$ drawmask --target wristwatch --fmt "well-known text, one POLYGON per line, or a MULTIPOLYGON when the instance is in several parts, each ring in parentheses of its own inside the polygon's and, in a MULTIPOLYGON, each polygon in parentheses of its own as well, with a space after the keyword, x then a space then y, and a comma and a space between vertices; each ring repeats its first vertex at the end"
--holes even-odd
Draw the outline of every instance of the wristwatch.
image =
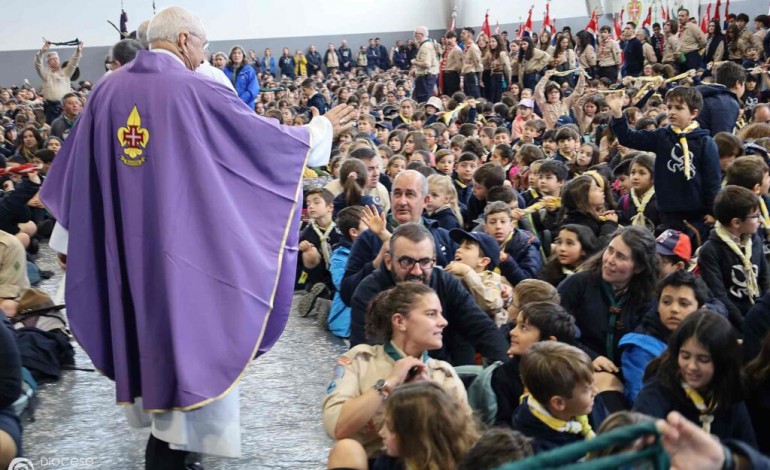
POLYGON ((379 379, 375 384, 373 388, 380 396, 382 400, 386 400, 391 393, 390 385, 389 387, 388 382, 383 379, 379 379))

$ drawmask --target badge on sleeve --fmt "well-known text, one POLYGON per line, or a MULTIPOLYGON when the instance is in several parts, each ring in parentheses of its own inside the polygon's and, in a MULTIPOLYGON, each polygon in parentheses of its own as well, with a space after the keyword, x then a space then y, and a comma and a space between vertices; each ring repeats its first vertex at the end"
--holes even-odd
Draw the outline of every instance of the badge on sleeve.
POLYGON ((344 377, 345 370, 344 366, 338 364, 334 369, 333 378, 327 389, 327 394, 332 393, 336 388, 336 382, 344 377))

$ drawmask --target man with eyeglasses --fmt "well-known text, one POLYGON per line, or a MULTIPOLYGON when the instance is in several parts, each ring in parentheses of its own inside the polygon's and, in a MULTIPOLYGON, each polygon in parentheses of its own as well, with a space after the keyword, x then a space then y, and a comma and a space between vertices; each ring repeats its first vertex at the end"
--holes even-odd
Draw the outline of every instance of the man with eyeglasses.
POLYGON ((371 216, 364 218, 370 229, 362 233, 352 246, 340 290, 340 296, 346 305, 351 305, 353 293, 362 280, 380 266, 388 248, 387 243, 396 227, 402 224, 413 222, 423 224, 433 236, 437 248, 436 261, 439 266, 445 266, 454 259, 455 244, 450 240, 448 231, 440 227, 437 221, 424 218, 423 214, 428 194, 428 187, 426 177, 414 170, 405 170, 398 174, 393 183, 391 195, 391 214, 385 218, 385 214, 375 217, 376 211, 371 211, 368 207, 363 210, 371 216))
POLYGON ((147 469, 184 469, 190 452, 236 457, 241 455, 238 383, 252 358, 270 350, 284 329, 291 308, 302 202, 298 200, 304 167, 327 164, 334 135, 350 126, 353 108, 343 105, 315 117, 308 126, 281 126, 254 113, 228 88, 193 72, 207 57, 206 31, 200 18, 181 7, 168 7, 152 18, 147 35, 151 46, 96 88, 49 172, 40 198, 59 223, 60 232, 52 234, 50 246, 67 257, 66 298, 71 329, 97 369, 115 382, 116 402, 133 404, 124 408, 132 427, 153 426, 145 453, 147 469))
POLYGON ((492 360, 506 360, 507 346, 504 336, 489 316, 483 312, 457 278, 436 265, 436 251, 432 234, 424 225, 417 223, 407 223, 398 227, 388 242, 382 265, 363 280, 357 287, 353 296, 351 308, 351 347, 368 342, 365 333, 365 319, 368 306, 375 295, 403 282, 420 282, 429 286, 438 294, 448 326, 443 331, 443 349, 429 352, 432 357, 446 361, 456 366, 475 363, 475 351, 492 360))

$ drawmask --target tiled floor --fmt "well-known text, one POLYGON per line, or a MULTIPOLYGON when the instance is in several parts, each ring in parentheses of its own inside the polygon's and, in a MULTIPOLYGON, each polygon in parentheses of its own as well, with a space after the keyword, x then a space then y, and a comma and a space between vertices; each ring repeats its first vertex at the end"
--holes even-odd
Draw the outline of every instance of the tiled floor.
MULTIPOLYGON (((325 468, 326 456, 332 441, 324 432, 321 420, 321 404, 336 358, 346 349, 343 343, 321 329, 314 319, 301 318, 292 313, 283 336, 271 351, 254 362, 241 383, 241 402, 243 459, 203 458, 205 469, 258 469, 279 468, 308 469, 325 468)), ((144 452, 149 430, 129 428, 120 406, 114 405, 114 389, 112 382, 95 372, 67 371, 60 382, 42 386, 39 391, 40 400, 35 413, 35 421, 26 423, 23 436, 25 453, 36 468, 143 469, 144 452), (64 458, 77 460, 65 461, 67 465, 60 464, 64 458)), ((40 287, 53 295, 61 275, 53 254, 47 247, 42 247, 38 263, 42 269, 54 269, 58 274, 40 287)), ((84 352, 76 346, 78 367, 88 368, 91 364, 84 352)))

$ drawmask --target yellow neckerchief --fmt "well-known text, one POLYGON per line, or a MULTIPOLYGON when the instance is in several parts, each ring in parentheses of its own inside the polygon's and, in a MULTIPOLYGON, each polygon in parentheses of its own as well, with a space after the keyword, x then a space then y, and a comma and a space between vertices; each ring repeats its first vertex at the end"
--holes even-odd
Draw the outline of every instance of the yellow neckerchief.
POLYGON ((526 395, 527 405, 531 413, 539 420, 550 428, 559 432, 582 435, 586 439, 593 439, 595 435, 589 422, 587 415, 583 415, 577 416, 574 420, 566 421, 553 417, 549 411, 544 407, 531 395, 526 395))
POLYGON ((404 123, 409 124, 411 123, 411 119, 406 118, 404 115, 399 112, 399 115, 404 123))
POLYGON ((455 179, 455 183, 462 189, 466 189, 468 185, 464 183, 459 179, 455 179))
POLYGON ((535 199, 536 199, 540 198, 540 196, 535 188, 529 187, 528 190, 533 197, 535 199))
MULTIPOLYGON (((508 243, 512 240, 514 233, 515 228, 506 238, 500 245, 500 253, 503 253, 508 243)), ((498 266, 493 269, 494 273, 498 274, 502 274, 502 273, 499 266, 498 266)))
POLYGON ((319 176, 318 175, 315 171, 308 167, 303 168, 303 173, 302 177, 305 178, 316 178, 319 176))
POLYGON ((671 129, 677 136, 682 149, 685 178, 688 180, 692 179, 692 164, 690 156, 689 147, 687 141, 687 134, 699 127, 698 121, 695 121, 683 129, 671 126, 671 129))
POLYGON ((575 274, 575 270, 573 270, 567 267, 562 265, 562 273, 566 275, 567 276, 571 276, 569 275, 575 274))
POLYGON ((541 199, 527 207, 524 211, 527 215, 538 211, 543 208, 557 208, 561 207, 561 197, 555 197, 548 203, 541 199))
POLYGON ((749 300, 754 304, 754 299, 760 295, 760 291, 758 285, 757 276, 754 270, 751 262, 752 252, 752 236, 747 236, 743 252, 733 239, 731 235, 720 222, 717 222, 714 229, 717 236, 721 240, 738 256, 742 263, 744 268, 746 279, 746 286, 749 296, 749 300))
POLYGON ((631 218, 632 225, 646 227, 649 221, 644 214, 647 205, 655 194, 654 187, 650 187, 640 200, 636 194, 635 188, 631 188, 630 192, 630 196, 634 204, 637 208, 637 213, 631 218))
POLYGON ((704 399, 699 392, 683 381, 681 385, 685 394, 696 407, 700 414, 699 419, 702 425, 702 429, 709 434, 711 433, 711 424, 714 419, 713 413, 716 408, 716 405, 713 400, 707 406, 704 399))
POLYGON ((768 209, 763 197, 759 196, 759 201, 760 211, 762 216, 760 220, 762 226, 766 231, 770 230, 770 214, 768 213, 768 209))

